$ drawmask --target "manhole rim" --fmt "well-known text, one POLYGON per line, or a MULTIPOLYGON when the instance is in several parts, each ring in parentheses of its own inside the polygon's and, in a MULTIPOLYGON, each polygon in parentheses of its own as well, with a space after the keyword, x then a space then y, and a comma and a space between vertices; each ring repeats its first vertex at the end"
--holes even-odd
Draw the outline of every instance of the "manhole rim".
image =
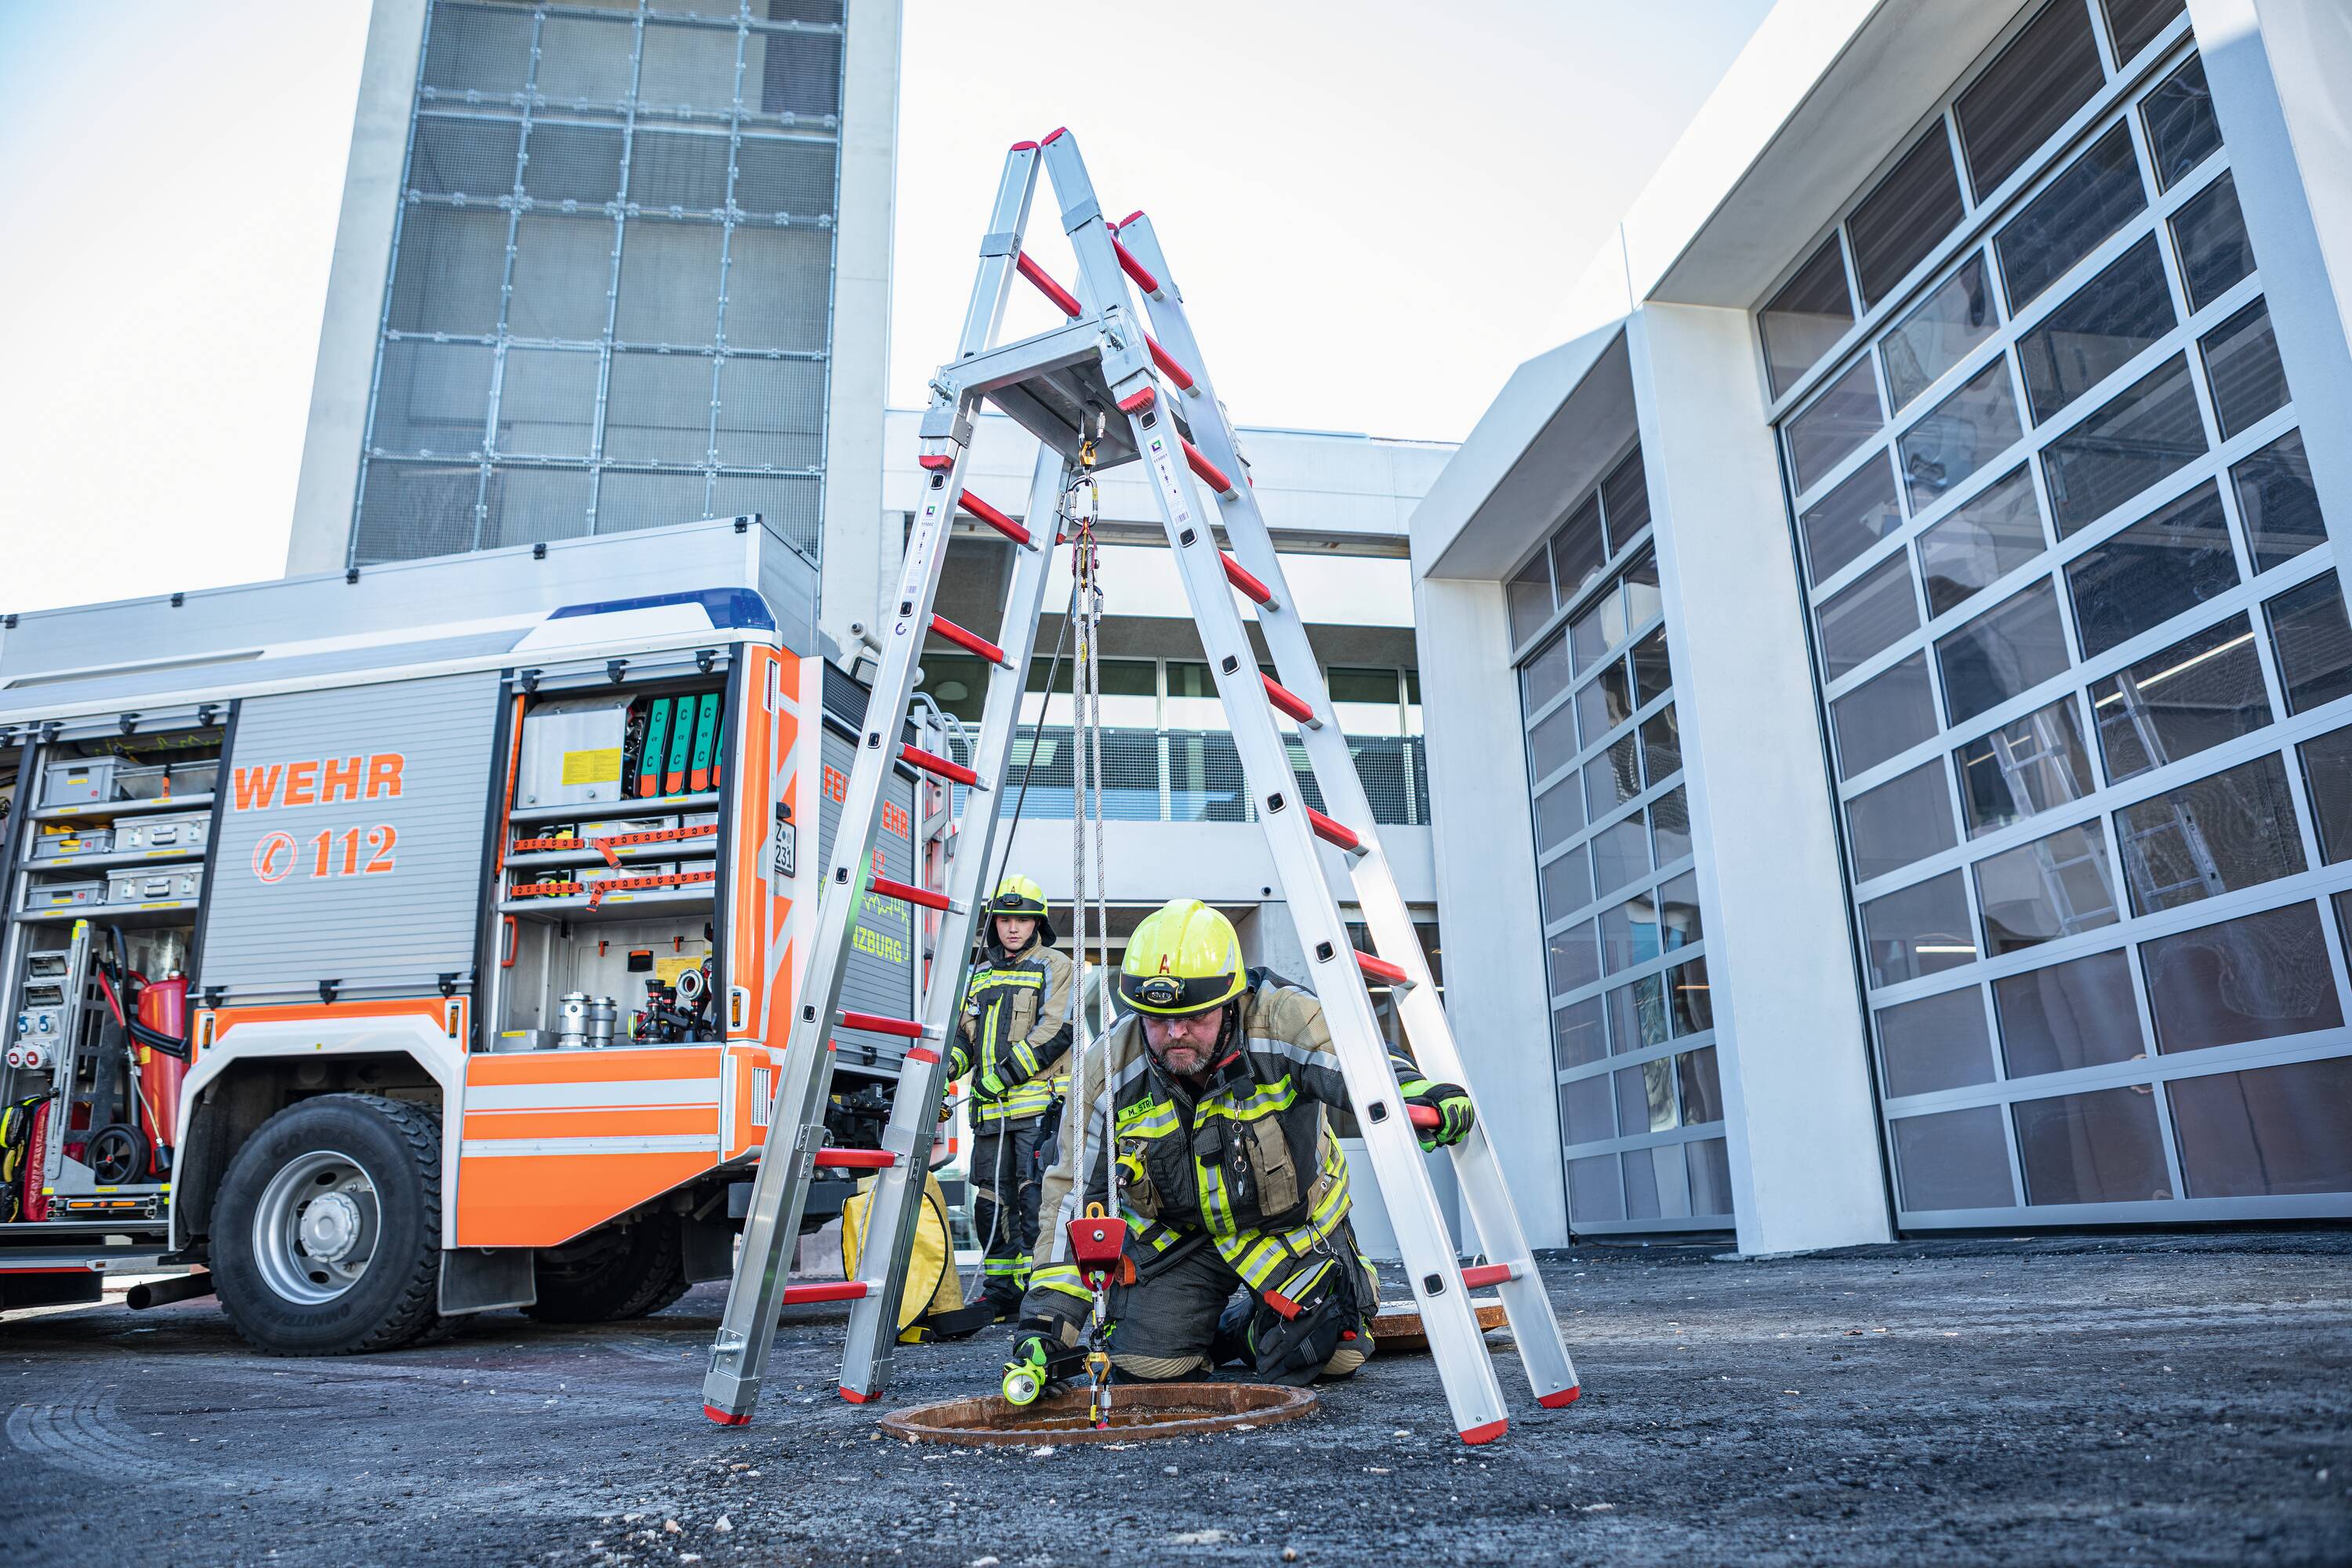
MULTIPOLYGON (((1235 1382, 1115 1384, 1114 1408, 1192 1405, 1231 1399, 1238 1390, 1266 1398, 1265 1403, 1213 1415, 1197 1415, 1145 1426, 1022 1431, 981 1426, 927 1426, 920 1419, 927 1415, 954 1411, 956 1419, 982 1418, 990 1414, 1011 1415, 1017 1409, 997 1394, 934 1402, 890 1412, 881 1419, 885 1430, 905 1441, 969 1447, 1032 1447, 1089 1443, 1155 1441, 1298 1419, 1314 1412, 1318 1397, 1314 1388, 1235 1382)), ((1088 1405, 1086 1390, 1075 1389, 1050 1395, 1027 1407, 1027 1415, 1050 1416, 1083 1414, 1088 1405)))

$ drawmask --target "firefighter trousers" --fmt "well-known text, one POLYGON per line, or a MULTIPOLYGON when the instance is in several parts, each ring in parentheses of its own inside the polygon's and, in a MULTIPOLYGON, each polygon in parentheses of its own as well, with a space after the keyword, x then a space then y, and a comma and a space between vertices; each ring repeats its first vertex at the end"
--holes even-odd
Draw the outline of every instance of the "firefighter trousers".
POLYGON ((1039 1152, 1051 1134, 1052 1117, 1041 1117, 982 1127, 974 1139, 971 1169, 974 1232, 983 1249, 984 1299, 1007 1314, 1015 1314, 1027 1286, 1038 1232, 1040 1187, 1043 1171, 1039 1152))

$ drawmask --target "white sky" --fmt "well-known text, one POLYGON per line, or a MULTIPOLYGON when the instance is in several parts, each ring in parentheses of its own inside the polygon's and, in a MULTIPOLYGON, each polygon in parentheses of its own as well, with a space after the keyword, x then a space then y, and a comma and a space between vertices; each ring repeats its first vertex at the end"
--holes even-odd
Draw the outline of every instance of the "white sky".
MULTIPOLYGON (((1150 209, 1226 399, 1240 422, 1458 440, 1517 363, 1556 343, 1558 300, 1760 19, 1767 0, 1193 0, 1184 7, 1053 4, 1041 0, 906 0, 890 391, 894 405, 919 406, 929 372, 951 351, 1004 147, 1066 123, 1078 135, 1108 210, 1150 209)), ((368 16, 363 0, 0 1, 0 609, 13 610, 264 578, 281 571, 368 16)), ((1038 204, 1034 250, 1070 274, 1049 202, 1038 204)))

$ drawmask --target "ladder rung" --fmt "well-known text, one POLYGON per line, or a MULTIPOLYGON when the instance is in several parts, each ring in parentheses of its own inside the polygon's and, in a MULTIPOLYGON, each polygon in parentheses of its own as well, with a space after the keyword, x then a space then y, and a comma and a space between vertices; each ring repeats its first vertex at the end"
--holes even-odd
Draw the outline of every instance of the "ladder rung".
POLYGON ((1518 1277, 1518 1267, 1511 1264, 1492 1264, 1462 1269, 1462 1279, 1466 1289, 1505 1283, 1518 1277))
POLYGON ((814 1166, 821 1168, 882 1169, 890 1168, 898 1163, 897 1155, 885 1150, 826 1148, 818 1150, 814 1156, 814 1166))
POLYGON ((990 503, 966 490, 959 496, 959 506, 1018 544, 1026 546, 1032 542, 1032 535, 1029 530, 990 503))
POLYGON ((947 470, 952 468, 955 460, 953 453, 921 453, 918 459, 919 466, 926 469, 947 470))
POLYGON ((908 1038, 920 1038, 924 1032, 922 1025, 914 1021, 845 1009, 839 1010, 838 1016, 842 1025, 846 1027, 887 1034, 908 1038))
POLYGON ((919 769, 970 787, 985 788, 975 771, 962 764, 910 744, 901 746, 901 758, 919 769))
POLYGON ((935 634, 995 664, 1011 668, 1001 647, 934 613, 931 618, 930 628, 935 634))
POLYGON ((1128 277, 1147 293, 1156 299, 1161 296, 1162 290, 1160 282, 1153 274, 1139 262, 1118 238, 1116 229, 1112 230, 1112 242, 1119 265, 1128 277))
POLYGON ((1360 967, 1366 975, 1395 984, 1410 984, 1411 981, 1408 972, 1401 966, 1359 950, 1354 950, 1355 958, 1360 967))
POLYGON ((949 910, 952 909, 952 901, 945 893, 877 876, 869 879, 868 890, 874 894, 935 910, 949 910))
POLYGON ((1328 816, 1308 806, 1307 813, 1312 829, 1318 836, 1345 850, 1361 852, 1362 847, 1360 836, 1328 816))
POLYGON ((1079 300, 1024 252, 1016 254, 1016 268, 1022 276, 1034 285, 1051 301, 1067 315, 1074 318, 1083 313, 1079 300))
POLYGON ((1165 351, 1161 345, 1147 332, 1145 336, 1150 356, 1160 371, 1178 385, 1181 390, 1189 392, 1194 390, 1194 381, 1190 372, 1165 351))
POLYGON ((792 1305, 860 1300, 869 1294, 869 1285, 859 1281, 838 1281, 784 1286, 782 1294, 782 1304, 792 1305))
POLYGON ((1312 728, 1320 728, 1320 721, 1307 702, 1269 677, 1262 673, 1261 678, 1271 705, 1300 723, 1312 728))
POLYGON ((1231 584, 1246 596, 1261 605, 1271 607, 1276 604, 1272 593, 1260 580, 1242 567, 1233 556, 1221 551, 1220 556, 1225 575, 1231 584))
POLYGON ((1151 406, 1156 399, 1156 393, 1153 386, 1146 384, 1132 395, 1119 401, 1118 406, 1120 412, 1130 415, 1137 414, 1151 406))
POLYGON ((1231 498, 1238 494, 1232 482, 1224 473, 1202 455, 1192 442, 1185 440, 1182 444, 1188 464, 1195 474, 1213 488, 1222 497, 1231 498))

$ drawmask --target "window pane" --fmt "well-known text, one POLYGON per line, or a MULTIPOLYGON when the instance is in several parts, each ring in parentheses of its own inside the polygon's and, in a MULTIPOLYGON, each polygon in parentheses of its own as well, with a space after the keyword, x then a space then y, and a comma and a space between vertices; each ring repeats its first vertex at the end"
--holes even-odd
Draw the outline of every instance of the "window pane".
POLYGON ((1521 668, 1524 708, 1530 714, 1539 710, 1566 688, 1570 676, 1569 661, 1565 637, 1556 636, 1541 646, 1521 668))
POLYGON ((1638 760, 1638 737, 1630 732, 1587 763, 1584 769, 1589 809, 1598 816, 1639 795, 1642 788, 1638 760))
POLYGON ((1679 1055, 1675 1059, 1683 1124, 1688 1126, 1721 1121, 1724 1115, 1716 1048, 1711 1047, 1679 1055))
POLYGON ((1677 719, 1674 706, 1669 705, 1642 723, 1640 731, 1644 759, 1644 777, 1653 784, 1680 771, 1682 765, 1677 719))
POLYGON ((2232 467, 2231 479, 2257 572, 2268 571, 2325 541, 2326 533, 2300 431, 2291 431, 2232 467))
POLYGON ((1993 990, 2007 1074, 2015 1079, 2125 1061, 2146 1056, 2127 957, 2120 949, 1995 981, 1993 990))
POLYGON ((2234 192, 2233 174, 2226 170, 2200 192, 2188 199, 2173 213, 2170 222, 2182 267, 2187 293, 2192 310, 2200 310, 2252 271, 2255 264, 2234 192))
POLYGON ((1851 585, 1819 605, 1816 609, 1826 679, 1833 679, 1852 670, 1916 627, 1919 623, 1907 556, 1899 550, 1851 585))
POLYGON ((1601 1059, 1606 1053, 1606 1039, 1600 997, 1589 997, 1555 1010, 1552 1016, 1555 1059, 1559 1068, 1564 1069, 1601 1059))
POLYGON ((1795 383, 1852 325, 1853 314, 1836 236, 1832 234, 1759 315, 1771 390, 1776 397, 1795 383))
POLYGON ((2020 312, 2048 286, 2146 206, 2146 196, 2127 127, 2119 123, 2065 168, 1999 233, 1995 244, 2012 313, 2020 312))
POLYGON ((1979 252, 1879 340, 1891 402, 1898 412, 1986 338, 1999 322, 1987 284, 1982 252, 1979 252))
POLYGON ((2352 626, 2347 626, 2345 605, 2335 572, 2331 571, 2266 602, 2265 608, 2290 712, 2303 712, 2352 691, 2352 626))
POLYGON ((1915 516, 2016 441, 2021 432, 2005 358, 1998 358, 1900 437, 1899 447, 1911 510, 1915 516))
POLYGON ((2102 0, 2117 60, 2128 61, 2158 35, 2184 8, 2183 0, 2102 0))
POLYGON ((2267 725, 2272 718, 2252 630, 2244 614, 2231 616, 2092 685, 2093 711, 2111 782, 2118 782, 2267 725))
POLYGON ((2148 1087, 2138 1086, 2017 1103, 2014 1108, 2029 1204, 2035 1205, 2158 1200, 2171 1198, 2152 1095, 2148 1087))
POLYGON ((2344 1021, 2315 905, 2303 902, 2151 941, 2140 945, 2160 1049, 2168 1054, 2340 1026, 2344 1021))
POLYGON ((1968 987, 1878 1011, 1876 1016, 1886 1095, 1896 1098, 1991 1081, 1993 1075, 1981 994, 1976 986, 1968 987))
POLYGON ((1603 668, 1600 674, 1579 690, 1575 704, 1584 745, 1597 744, 1602 736, 1627 719, 1633 710, 1623 660, 1614 660, 1603 668))
POLYGON ((2011 174, 2101 87, 2104 76, 2087 11, 2071 0, 2059 0, 2043 10, 1958 99, 1955 108, 1976 196, 1981 200, 2011 174))
POLYGON ((1606 993, 1612 1049, 1617 1054, 1629 1054, 1666 1042, 1671 1037, 1663 975, 1654 974, 1606 993))
POLYGON ((1641 454, 1638 448, 1628 457, 1603 480, 1601 491, 1611 552, 1622 550, 1650 522, 1651 511, 1641 454))
POLYGON ((2063 671, 2070 663, 2052 583, 2046 578, 1966 623, 1961 629, 1938 640, 1936 646, 1950 723, 1958 724, 2063 671))
POLYGON ((1956 841, 1941 760, 1932 760, 1847 802, 1846 810, 1857 881, 1868 881, 1953 846, 1956 841))
POLYGON ((1974 868, 1989 955, 1999 955, 2116 923, 2118 918, 2105 840, 2095 823, 2065 829, 1979 862, 1974 868))
POLYGON ((2021 467, 1982 491, 1921 534, 1917 546, 1931 616, 1940 616, 2041 553, 2046 543, 2029 472, 2021 467))
POLYGON ((1635 684, 1635 706, 1643 706, 1670 689, 1672 678, 1664 628, 1659 626, 1634 646, 1632 656, 1635 684))
POLYGON ((2015 1206, 2006 1141, 1998 1107, 1988 1107, 1903 1119, 1890 1123, 1903 1209, 1913 1212, 2015 1206))
POLYGON ((1656 895, 1663 949, 1669 952, 1700 942, 1705 936, 1695 869, 1663 883, 1656 895))
POLYGON ((1550 937, 1548 943, 1551 991, 1556 996, 1592 983, 1600 977, 1598 948, 1594 924, 1589 920, 1550 937))
POLYGON ((1602 591, 1570 625, 1572 658, 1580 670, 1622 643, 1628 631, 1622 594, 1617 584, 1602 591))
POLYGON ((1667 1001, 1675 1035, 1677 1038, 1707 1031, 1713 1027, 1712 1002, 1706 961, 1700 957, 1666 972, 1667 1001))
POLYGON ((1924 652, 1913 654, 1832 703, 1832 720, 1839 754, 1842 778, 1852 778, 1933 735, 1937 728, 1924 652))
POLYGON ((2234 587, 2241 579, 2217 485, 2210 480, 2078 557, 2065 569, 2085 658, 2095 657, 2234 587))
POLYGON ((1687 1163, 1691 1194, 1691 1207, 1694 1216, 1730 1216, 1734 1212, 1726 1140, 1719 1138, 1696 1140, 1682 1145, 1687 1163))
POLYGON ((1621 1221, 1625 1215, 1621 1165, 1616 1154, 1610 1153, 1566 1162, 1571 1222, 1621 1221))
POLYGON ((1571 837, 1584 826, 1584 819, 1580 782, 1577 775, 1571 774, 1536 798, 1537 847, 1538 854, 1548 850, 1571 837))
POLYGON ((1960 746, 1952 754, 1958 772, 1962 806, 1971 839, 2084 796, 2094 786, 2074 698, 2069 696, 1960 746))
POLYGON ((1514 644, 1524 642, 1549 616, 1554 608, 1550 590, 1548 552, 1540 551, 1507 584, 1507 600, 1511 637, 1514 644))
POLYGON ((2222 437, 2227 440, 2286 404, 2290 395, 2264 300, 2258 299, 2200 340, 2222 437))
POLYGON ((1862 909, 1872 986, 1885 986, 1937 973, 1974 961, 1979 954, 1969 925, 1960 872, 1954 870, 1864 904, 1862 909))
POLYGON ((1563 605, 1573 600, 1600 572, 1608 553, 1601 529, 1598 495, 1588 497, 1568 518, 1550 541, 1557 603, 1563 605))
POLYGON ((1655 556, 1646 551, 1626 567, 1622 578, 1625 601, 1625 625, 1628 630, 1644 626, 1660 614, 1664 606, 1655 556))
POLYGON ((1867 461, 1801 517, 1811 581, 1815 586, 1864 552, 1874 542, 1898 530, 1904 521, 1897 504, 1890 452, 1888 461, 1867 461))
POLYGON ((2281 757, 2273 753, 2127 807, 2116 814, 2116 830, 2135 912, 2145 914, 2305 871, 2306 861, 2281 757))
POLYGON ((2315 819, 2324 862, 2331 865, 2352 858, 2352 727, 2326 733, 2303 743, 2298 749, 2306 790, 2315 819))
POLYGON ((2070 299, 2063 302, 2019 342, 2019 356, 2035 423, 2048 419, 2173 329, 2177 322, 2158 245, 2153 235, 2144 237, 2070 299))
MULTIPOLYGON (((1568 763, 1579 749, 1576 738, 1574 714, 1569 707, 1557 708, 1531 729, 1528 742, 1531 777, 1538 780, 1548 776, 1568 763)), ((1171 723, 1178 721, 1177 703, 1171 700, 1171 723)), ((1193 728, 1205 727, 1198 722, 1187 722, 1183 727, 1193 728)))
POLYGON ((2206 451, 2206 441, 2184 355, 2152 372, 2052 443, 2042 454, 2051 502, 2062 538, 2103 516, 2206 451))
POLYGON ((1564 1082, 1559 1087, 1563 1142, 1570 1146, 1613 1139, 1617 1132, 1610 1075, 1602 1074, 1564 1082))
POLYGON ((1648 813, 1655 863, 1662 868, 1670 865, 1692 853, 1685 791, 1678 786, 1651 804, 1648 813))
POLYGON ((1585 845, 1579 845, 1540 868, 1538 873, 1544 918, 1547 923, 1570 914, 1592 901, 1593 892, 1589 852, 1585 845))
POLYGON ((1621 1157, 1625 1167, 1627 1214, 1629 1219, 1676 1219, 1688 1217, 1690 1211, 1686 1168, 1680 1145, 1669 1144, 1624 1152, 1621 1157))
POLYGON ((1664 952, 1656 904, 1653 896, 1643 893, 1603 911, 1600 919, 1603 968, 1610 973, 1657 957, 1664 952))
POLYGON ((2144 98, 2142 114, 2160 188, 2167 189, 2219 149, 2222 141, 2200 58, 2193 56, 2144 98))
POLYGON ((1601 829, 1591 841, 1597 889, 1604 896, 1646 877, 1651 869, 1647 837, 1639 813, 1631 817, 1601 829))
POLYGON ((1934 122, 1850 216, 1846 226, 1854 249, 1855 267, 1865 307, 1876 304, 1960 221, 1964 205, 1941 121, 1934 122))
POLYGON ((1859 361, 1784 427, 1797 489, 1803 492, 1882 426, 1876 386, 1868 360, 1859 361))
POLYGON ((2168 1086, 2188 1193, 2191 1197, 2234 1197, 2341 1192, 2352 1188, 2352 1058, 2338 1058, 2174 1082, 2168 1086))

